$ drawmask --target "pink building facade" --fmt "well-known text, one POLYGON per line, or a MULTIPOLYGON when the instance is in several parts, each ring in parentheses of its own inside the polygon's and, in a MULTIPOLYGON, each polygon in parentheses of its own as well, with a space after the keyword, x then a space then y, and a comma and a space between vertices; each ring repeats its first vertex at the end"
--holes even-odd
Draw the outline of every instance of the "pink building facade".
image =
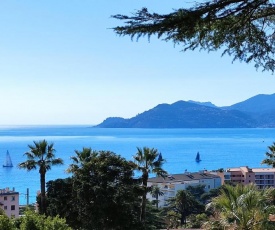
POLYGON ((9 188, 3 188, 5 189, 0 189, 0 208, 3 209, 7 216, 11 218, 11 217, 15 217, 15 218, 19 217, 19 193, 14 190, 15 189, 10 190, 9 188))
POLYGON ((258 188, 262 189, 270 187, 275 187, 275 168, 249 168, 248 166, 244 166, 244 167, 233 168, 229 168, 223 173, 224 175, 224 182, 229 182, 238 183, 246 185, 247 184, 252 183, 257 184, 258 188))

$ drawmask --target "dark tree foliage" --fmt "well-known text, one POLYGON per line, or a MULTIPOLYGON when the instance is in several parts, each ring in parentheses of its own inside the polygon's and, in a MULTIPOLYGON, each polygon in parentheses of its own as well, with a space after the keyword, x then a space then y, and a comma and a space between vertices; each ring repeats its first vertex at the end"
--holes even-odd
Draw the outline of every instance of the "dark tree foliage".
POLYGON ((167 214, 170 210, 171 211, 175 213, 175 217, 179 219, 181 226, 186 224, 187 217, 192 214, 198 214, 204 212, 204 205, 197 201, 195 197, 188 191, 184 190, 179 190, 176 195, 175 197, 169 199, 168 201, 168 205, 165 209, 167 214))
POLYGON ((164 229, 166 228, 165 223, 165 217, 162 215, 161 208, 158 208, 154 206, 156 205, 152 202, 147 201, 146 210, 146 230, 164 229))
POLYGON ((275 168, 275 142, 272 144, 274 145, 268 146, 268 152, 265 153, 266 157, 261 163, 261 164, 265 164, 274 168, 275 168))
POLYGON ((254 62, 256 68, 261 68, 268 71, 274 72, 275 68, 275 63, 274 56, 275 48, 274 44, 275 38, 275 9, 273 1, 263 0, 222 0, 208 1, 210 0, 199 3, 194 3, 194 6, 190 8, 183 8, 175 10, 168 14, 150 13, 147 7, 137 11, 132 15, 128 16, 119 14, 111 17, 124 21, 125 25, 113 28, 116 33, 120 35, 128 35, 138 39, 143 36, 148 36, 149 38, 154 35, 166 41, 170 40, 177 44, 183 45, 184 51, 198 48, 203 50, 212 51, 223 49, 223 54, 233 55, 233 61, 237 59, 247 63, 254 62))
POLYGON ((212 189, 208 192, 203 193, 200 198, 201 198, 201 199, 204 204, 210 202, 212 198, 217 197, 220 193, 220 191, 222 187, 218 188, 212 189))
POLYGON ((201 184, 194 186, 189 186, 185 189, 188 191, 194 196, 196 200, 200 202, 202 201, 201 197, 205 192, 205 185, 201 184))
POLYGON ((58 179, 49 181, 46 185, 47 188, 46 205, 47 203, 46 214, 52 217, 59 216, 62 218, 65 218, 67 223, 73 228, 77 228, 78 225, 79 227, 79 223, 77 219, 78 213, 76 208, 75 207, 75 203, 77 203, 77 201, 73 195, 73 189, 72 191, 73 185, 72 178, 68 178, 64 179, 58 179))
POLYGON ((140 223, 138 218, 139 216, 140 191, 139 186, 132 178, 135 166, 133 163, 127 161, 118 155, 108 151, 93 151, 89 148, 83 148, 83 151, 76 151, 76 156, 72 158, 73 162, 67 170, 72 173, 74 195, 77 201, 75 204, 78 212, 78 218, 81 224, 79 227, 82 229, 139 229, 140 223))

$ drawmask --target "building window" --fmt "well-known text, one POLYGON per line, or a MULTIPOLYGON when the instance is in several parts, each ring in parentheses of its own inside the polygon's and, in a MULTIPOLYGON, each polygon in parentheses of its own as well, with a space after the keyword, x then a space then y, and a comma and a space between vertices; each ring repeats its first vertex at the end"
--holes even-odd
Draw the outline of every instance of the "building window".
POLYGON ((4 206, 4 210, 7 210, 7 206, 4 206))
POLYGON ((7 197, 5 195, 4 198, 5 202, 7 199, 7 197))
POLYGON ((11 205, 11 210, 15 210, 15 205, 11 205))
POLYGON ((15 196, 12 196, 11 199, 11 201, 15 201, 15 196))

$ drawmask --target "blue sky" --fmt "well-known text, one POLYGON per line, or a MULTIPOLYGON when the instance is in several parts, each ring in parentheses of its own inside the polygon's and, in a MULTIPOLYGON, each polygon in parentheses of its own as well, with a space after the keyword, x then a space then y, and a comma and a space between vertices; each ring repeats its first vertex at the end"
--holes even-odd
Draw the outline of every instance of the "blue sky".
POLYGON ((127 37, 119 37, 110 29, 122 23, 109 16, 120 13, 128 14, 142 7, 146 7, 153 12, 167 13, 172 10, 183 6, 183 1, 173 0, 165 1, 151 0, 116 0, 112 1, 80 0, 51 0, 43 1, 23 0, 0 1, 0 107, 0 125, 37 124, 96 124, 111 116, 118 116, 126 118, 132 117, 161 103, 171 103, 182 100, 210 101, 219 106, 230 105, 247 99, 258 94, 274 94, 275 76, 268 72, 256 71, 253 64, 248 65, 237 61, 232 64, 232 58, 227 56, 221 57, 221 52, 210 53, 195 51, 181 52, 182 47, 153 38, 149 42, 147 38, 141 38, 138 42, 127 37))

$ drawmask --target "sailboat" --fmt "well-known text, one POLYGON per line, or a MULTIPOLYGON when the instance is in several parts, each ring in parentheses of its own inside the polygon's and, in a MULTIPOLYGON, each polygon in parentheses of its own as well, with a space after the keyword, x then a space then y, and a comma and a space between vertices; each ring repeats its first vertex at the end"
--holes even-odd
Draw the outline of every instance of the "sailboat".
POLYGON ((13 167, 13 166, 9 152, 10 151, 7 151, 6 156, 6 160, 4 164, 3 163, 3 167, 13 167))
POLYGON ((197 152, 196 159, 195 157, 196 162, 200 162, 201 161, 199 152, 197 152))
POLYGON ((158 160, 156 161, 163 161, 162 154, 160 153, 158 157, 158 160))

